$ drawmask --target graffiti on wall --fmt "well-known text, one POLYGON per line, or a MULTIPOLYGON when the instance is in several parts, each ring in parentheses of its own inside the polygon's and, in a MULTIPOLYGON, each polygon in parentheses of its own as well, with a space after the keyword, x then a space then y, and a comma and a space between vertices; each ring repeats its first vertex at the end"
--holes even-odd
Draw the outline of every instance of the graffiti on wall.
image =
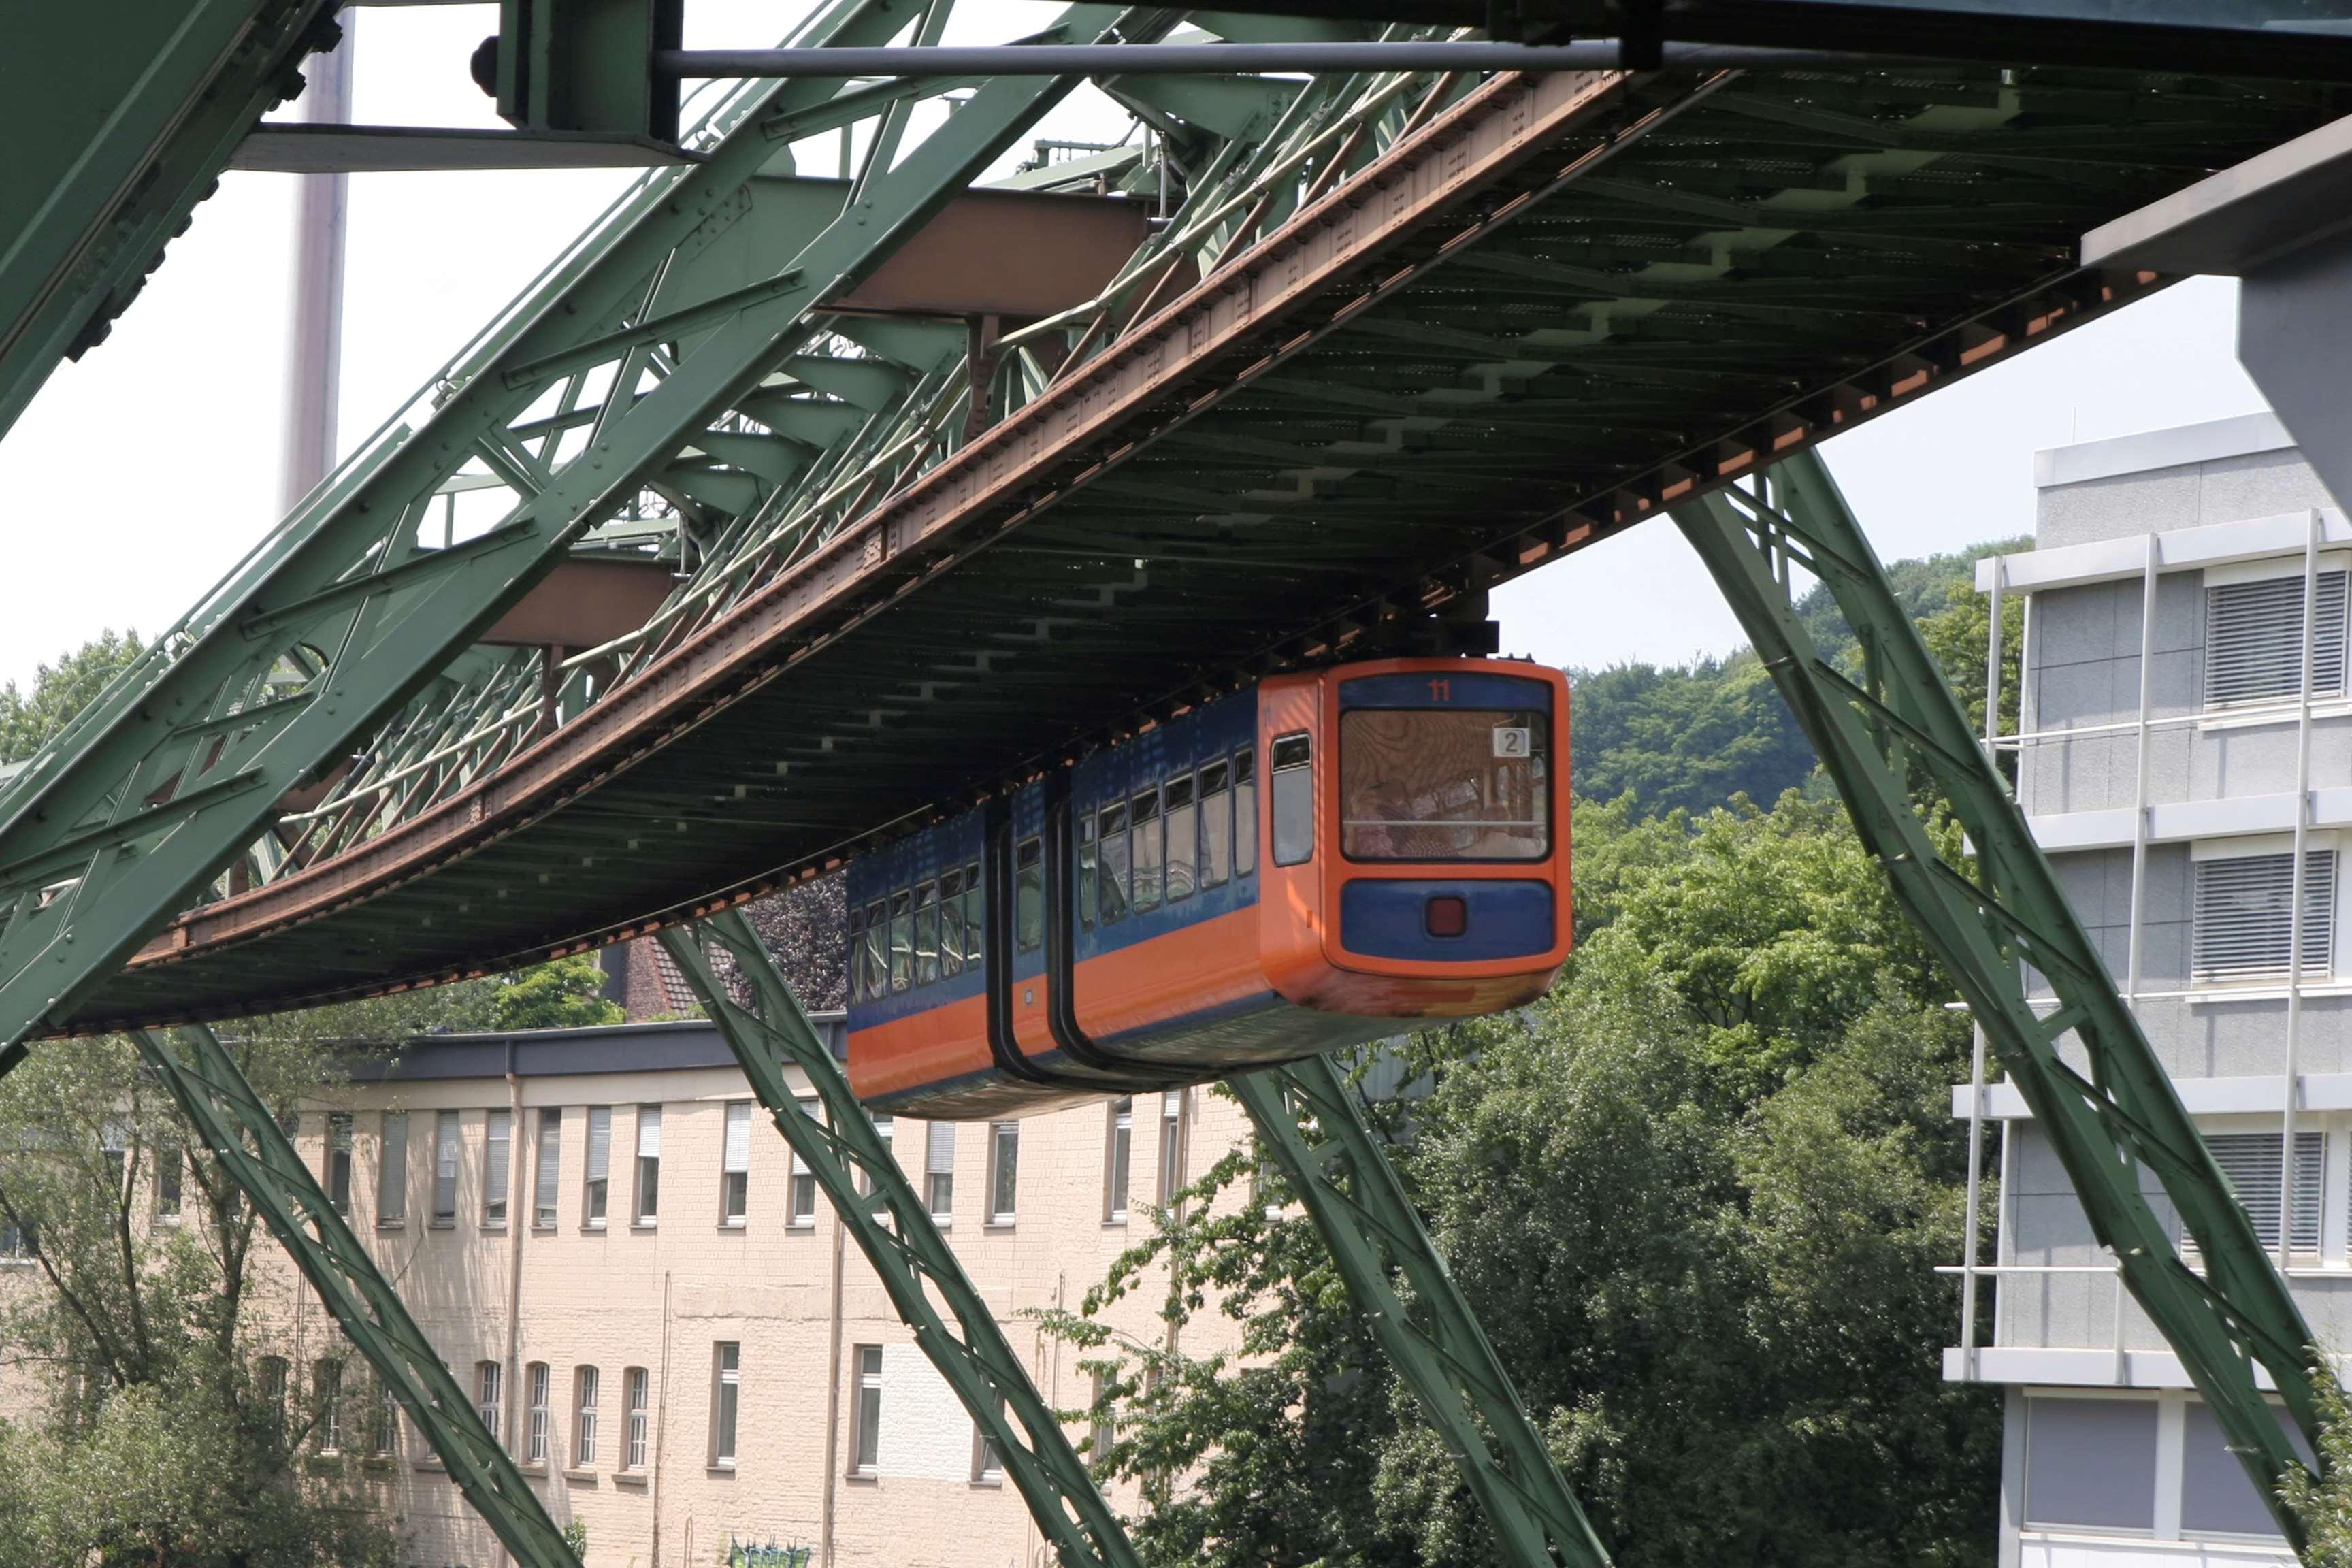
POLYGON ((813 1556, 813 1549, 803 1545, 780 1545, 772 1539, 764 1544, 737 1541, 730 1533, 727 1568, 809 1568, 813 1556))

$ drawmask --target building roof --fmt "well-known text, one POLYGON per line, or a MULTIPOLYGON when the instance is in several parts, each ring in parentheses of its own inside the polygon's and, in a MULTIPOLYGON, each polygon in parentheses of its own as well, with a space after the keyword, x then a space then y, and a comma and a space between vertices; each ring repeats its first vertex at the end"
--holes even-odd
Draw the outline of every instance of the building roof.
MULTIPOLYGON (((692 1019, 574 1028, 415 1037, 403 1043, 396 1057, 362 1057, 348 1063, 349 1078, 357 1082, 408 1082, 503 1077, 510 1069, 520 1078, 736 1067, 735 1056, 715 1026, 706 1020, 692 1019)), ((834 1011, 811 1014, 811 1022, 826 1038, 837 1058, 845 1051, 845 1013, 834 1011)))
POLYGON ((2267 411, 2040 450, 2035 454, 2035 481, 2038 488, 2048 488, 2158 469, 2293 448, 2296 444, 2275 415, 2267 411))

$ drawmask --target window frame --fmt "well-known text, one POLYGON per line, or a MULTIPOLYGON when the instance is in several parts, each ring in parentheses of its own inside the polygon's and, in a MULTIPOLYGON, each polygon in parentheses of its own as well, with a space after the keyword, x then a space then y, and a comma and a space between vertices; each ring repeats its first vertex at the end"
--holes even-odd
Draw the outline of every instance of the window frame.
POLYGON ((1183 1186, 1186 1124, 1189 1119, 1189 1098, 1183 1089, 1162 1090, 1157 1153, 1160 1168, 1156 1177, 1159 1206, 1168 1207, 1183 1186))
POLYGON ((551 1417, 550 1401, 551 1390, 551 1369, 546 1362, 532 1362, 525 1366, 526 1398, 523 1454, 520 1463, 544 1465, 551 1459, 551 1417))
POLYGON ((635 1121, 636 1142, 632 1181, 632 1226, 642 1229, 656 1227, 658 1224, 663 1107, 657 1104, 639 1104, 635 1121))
POLYGON ((1033 835, 1019 839, 1014 846, 1013 913, 1016 951, 1024 953, 1038 951, 1043 944, 1046 914, 1044 879, 1043 837, 1033 835))
POLYGON ((380 1112, 376 1226, 380 1231, 404 1228, 407 1213, 407 1170, 411 1135, 409 1111, 403 1110, 380 1112), (386 1201, 396 1197, 396 1203, 386 1201))
POLYGON ((582 1218, 582 1229, 602 1231, 609 1227, 610 1170, 611 1155, 612 1109, 611 1105, 590 1105, 586 1110, 582 1218))
POLYGON ((537 1107, 533 1157, 532 1229, 544 1232, 555 1230, 560 1222, 562 1108, 556 1106, 537 1107))
POLYGON ((713 1345, 709 1468, 730 1473, 737 1468, 740 1432, 741 1345, 740 1341, 714 1341, 713 1345))
POLYGON ((504 1230, 509 1222, 511 1205, 512 1114, 509 1108, 493 1108, 485 1111, 479 1224, 484 1230, 504 1230))
POLYGON ((568 1468, 592 1469, 597 1462, 600 1430, 601 1369, 593 1364, 583 1363, 575 1367, 572 1436, 568 1468))
POLYGON ((646 1470, 650 1450, 650 1382, 648 1369, 638 1365, 624 1369, 624 1401, 625 1428, 620 1469, 630 1474, 646 1470))
POLYGON ((435 1129, 432 1207, 428 1218, 428 1228, 438 1229, 452 1228, 456 1224, 463 1151, 461 1112, 457 1110, 439 1110, 436 1111, 435 1129), (446 1184, 446 1207, 444 1194, 445 1181, 446 1184))
POLYGON ((1204 893, 1227 885, 1234 876, 1234 801, 1231 761, 1221 756, 1202 763, 1197 772, 1197 801, 1200 826, 1199 885, 1204 893))
POLYGON ((986 1222, 989 1226, 1008 1227, 1016 1224, 1020 1122, 1016 1120, 994 1120, 989 1123, 986 1222))
POLYGON ((1273 865, 1283 868, 1314 862, 1317 833, 1315 805, 1315 745, 1312 732, 1302 729, 1276 736, 1269 750, 1270 854, 1273 865), (1297 824, 1288 819, 1293 810, 1303 812, 1304 835, 1303 848, 1292 835, 1297 824))
POLYGON ((956 1144, 956 1122, 935 1119, 926 1122, 924 1199, 928 1215, 940 1230, 952 1227, 956 1144))
POLYGON ((722 1152, 719 1224, 722 1228, 739 1230, 748 1226, 748 1174, 751 1100, 727 1100, 722 1110, 722 1152))
POLYGON ((878 1343, 852 1345, 851 1367, 853 1382, 848 1479, 870 1480, 878 1478, 879 1436, 883 1407, 884 1384, 883 1349, 878 1343))
MULTIPOLYGON (((2295 965, 2292 931, 2293 835, 2276 834, 2195 842, 2190 845, 2188 985, 2195 991, 2280 990, 2292 984, 2327 985, 2343 969, 2342 890, 2346 860, 2337 834, 2306 834, 2305 873, 2304 946, 2300 966, 2295 965), (2258 860, 2276 861, 2287 876, 2276 896, 2286 902, 2286 920, 2274 927, 2280 954, 2274 965, 2242 957, 2221 963, 2209 959, 2208 943, 2242 946, 2259 939, 2261 931, 2211 926, 2208 897, 2217 905, 2229 895, 2228 888, 2209 885, 2209 872, 2218 877, 2221 868, 2258 860)), ((2250 922, 2261 921, 2262 910, 2232 910, 2250 922)))
POLYGON ((502 1364, 497 1361, 485 1359, 476 1362, 475 1401, 477 1413, 485 1428, 502 1447, 507 1444, 502 1426, 502 1364))
MULTIPOLYGON (((790 1161, 790 1183, 788 1190, 787 1230, 807 1231, 814 1229, 817 1224, 817 1183, 814 1173, 796 1151, 793 1151, 790 1161)), ((814 1121, 821 1121, 822 1104, 816 1096, 796 1096, 796 1104, 801 1112, 814 1121)))
MULTIPOLYGON (((2304 559, 2298 554, 2206 568, 2201 574, 2199 699, 2200 712, 2220 715, 2280 706, 2301 699, 2305 671, 2302 662, 2304 559), (2294 649, 2293 679, 2258 689, 2216 695, 2216 689, 2233 656, 2283 646, 2294 649), (2239 613, 2253 617, 2291 616, 2294 626, 2242 626, 2234 628, 2235 647, 2217 647, 2217 637, 2225 634, 2223 606, 2231 599, 2284 588, 2293 605, 2250 606, 2239 613)), ((2312 700, 2328 702, 2347 696, 2352 678, 2352 553, 2325 552, 2315 565, 2311 607, 2319 623, 2311 638, 2312 700)), ((2232 672, 2259 679, 2263 670, 2232 672)))
POLYGON ((1126 1226, 1130 1216, 1133 1127, 1133 1097, 1118 1097, 1107 1101, 1106 1143, 1105 1148, 1103 1223, 1107 1226, 1126 1226))
POLYGON ((331 1110, 327 1114, 323 1156, 326 1191, 331 1205, 339 1215, 348 1219, 352 1212, 355 1114, 349 1110, 331 1110))
POLYGON ((1155 912, 1165 904, 1166 848, 1165 824, 1160 788, 1156 782, 1130 794, 1128 803, 1129 846, 1129 910, 1139 917, 1155 912), (1147 881, 1150 890, 1148 903, 1145 897, 1147 881))

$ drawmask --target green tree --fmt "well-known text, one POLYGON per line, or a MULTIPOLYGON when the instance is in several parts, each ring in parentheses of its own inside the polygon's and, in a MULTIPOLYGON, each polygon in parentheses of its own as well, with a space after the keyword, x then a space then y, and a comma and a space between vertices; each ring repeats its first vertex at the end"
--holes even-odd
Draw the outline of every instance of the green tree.
POLYGON ((584 953, 567 956, 509 975, 488 993, 489 1026, 502 1031, 588 1026, 623 1022, 623 1008, 601 995, 604 978, 593 957, 584 953))
MULTIPOLYGON (((117 1568, 392 1568, 397 1544, 371 1474, 358 1461, 319 1452, 331 1410, 325 1389, 341 1379, 332 1410, 347 1446, 356 1447, 370 1407, 362 1365, 336 1341, 311 1347, 334 1372, 298 1365, 284 1277, 256 1268, 255 1244, 267 1238, 209 1155, 190 1156, 176 1110, 159 1092, 127 1041, 110 1037, 42 1047, 0 1083, 0 1219, 34 1241, 36 1279, 0 1303, 0 1333, 47 1392, 47 1407, 0 1426, 0 1568, 50 1568, 64 1563, 117 1568)), ((240 1046, 241 1066, 267 1102, 291 1107, 331 1073, 313 1052, 273 1042, 240 1046)))
MULTIPOLYGON (((1953 1291, 1932 1270, 1961 1251, 1963 1142, 1948 1113, 1948 1084, 1965 1069, 1966 1031, 1942 1007, 1950 989, 1913 942, 1837 808, 1791 794, 1776 805, 1642 820, 1622 805, 1576 818, 1579 876, 1599 879, 1601 913, 1552 996, 1521 1013, 1425 1033, 1409 1047, 1436 1084, 1425 1100, 1377 1109, 1398 1139, 1393 1154, 1464 1289, 1622 1568, 1723 1561, 1770 1568, 1989 1563, 1999 1464, 1999 1401, 1985 1391, 1943 1384, 1939 1351, 1953 1332, 1953 1291)), ((1491 1542, 1445 1455, 1355 1321, 1312 1228, 1243 1198, 1250 1162, 1239 1154, 1215 1168, 1079 1308, 1046 1321, 1107 1372, 1117 1436, 1097 1460, 1108 1473, 1142 1478, 1154 1502, 1137 1537, 1150 1562, 1260 1568, 1279 1539, 1327 1568, 1466 1568, 1493 1562, 1491 1542), (1116 1296, 1162 1288, 1177 1349, 1114 1340, 1099 1315, 1116 1296), (1231 1363, 1181 1352, 1184 1325, 1213 1311, 1242 1323, 1245 1353, 1231 1363)))
POLYGON ((136 659, 144 647, 134 630, 108 631, 54 662, 39 665, 31 695, 24 694, 13 679, 0 686, 0 764, 21 761, 31 755, 103 690, 109 680, 136 659))

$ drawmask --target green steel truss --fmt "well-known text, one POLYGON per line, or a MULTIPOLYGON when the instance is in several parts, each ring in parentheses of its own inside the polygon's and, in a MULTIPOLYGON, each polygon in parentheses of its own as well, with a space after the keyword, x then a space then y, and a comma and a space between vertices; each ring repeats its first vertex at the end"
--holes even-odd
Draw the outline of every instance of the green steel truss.
POLYGON ((162 1079, 197 1133, 319 1294, 320 1300, 435 1452, 461 1492, 522 1568, 580 1568, 577 1560, 516 1467, 317 1181, 268 1108, 262 1103, 227 1050, 210 1030, 198 1026, 169 1031, 138 1031, 132 1036, 148 1067, 162 1079))
MULTIPOLYGON (((698 163, 650 172, 403 416, 389 423, 0 793, 0 1068, 14 1060, 27 1033, 62 1019, 173 915, 194 903, 280 813, 289 792, 336 775, 356 747, 416 697, 573 545, 661 483, 774 489, 802 460, 800 446, 752 412, 761 398, 787 403, 804 384, 791 369, 835 340, 814 308, 860 281, 1076 84, 1071 78, 1003 78, 976 87, 937 132, 905 144, 913 100, 955 83, 750 82, 727 94, 686 140, 698 163), (867 166, 839 204, 788 228, 778 262, 749 286, 721 289, 702 259, 751 207, 750 184, 807 136, 863 119, 875 122, 867 166), (435 504, 447 494, 467 504, 462 527, 435 504)), ((937 29, 949 0, 833 0, 795 37, 805 44, 877 44, 937 29)), ((1077 5, 1036 36, 1040 41, 1147 41, 1167 29, 1173 14, 1077 5)))
POLYGON ((2317 1356, 2312 1334, 2063 893, 2015 802, 1892 591, 1868 542, 1819 458, 1808 451, 1782 460, 1754 489, 1723 490, 1673 513, 1722 589, 1837 785, 1864 843, 1885 868, 1895 893, 1942 960, 2065 1168, 2099 1240, 2115 1252, 2124 1282, 2179 1355, 2290 1542, 2302 1542, 2300 1523, 2276 1498, 2281 1477, 2305 1464, 2263 1396, 2256 1374, 2269 1373, 2298 1429, 2316 1448, 2320 1420, 2308 1379, 2317 1356), (1824 659, 1792 608, 1792 566, 1825 584, 1865 652, 1859 679, 1824 659), (1911 785, 1927 780, 1965 829, 1973 861, 1947 851, 1925 818, 1911 785), (2186 1266, 2142 1184, 2152 1175, 2206 1261, 2202 1274, 2186 1266), (2036 1006, 2027 973, 2044 976, 2055 1010, 2036 1006))
POLYGON ((1345 1079, 1327 1058, 1319 1056, 1229 1080, 1256 1129, 1262 1150, 1273 1155, 1328 1244, 1354 1304, 1446 1446, 1494 1531, 1501 1560, 1515 1568, 1606 1568, 1607 1557, 1465 1300, 1462 1297, 1345 1079), (1391 1269, 1411 1289, 1410 1305, 1391 1282, 1391 1269))
POLYGON ((0 51, 0 436, 4 436, 62 357, 75 357, 101 340, 226 168, 236 147, 262 113, 299 89, 299 60, 336 38, 332 0, 110 0, 100 26, 79 7, 27 4, 8 6, 5 49, 0 51))
POLYGON ((919 1343, 984 1432, 1064 1568, 1135 1568, 1139 1561, 1119 1521, 1103 1500, 1050 1406, 1043 1399, 909 1182, 758 938, 740 912, 728 911, 691 928, 667 927, 659 937, 728 1041, 776 1127, 825 1193, 919 1343), (803 1110, 784 1073, 792 1065, 800 1068, 823 1106, 823 1121, 803 1110), (735 1000, 730 980, 748 990, 749 1005, 735 1000))

